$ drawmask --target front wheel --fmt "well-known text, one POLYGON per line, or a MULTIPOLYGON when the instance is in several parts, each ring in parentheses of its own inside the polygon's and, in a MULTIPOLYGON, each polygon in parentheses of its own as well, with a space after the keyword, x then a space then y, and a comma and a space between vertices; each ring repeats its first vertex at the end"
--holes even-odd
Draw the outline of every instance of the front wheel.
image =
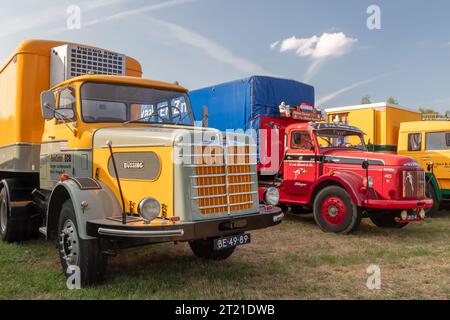
POLYGON ((360 224, 362 217, 361 211, 353 202, 350 196, 343 188, 336 186, 331 186, 325 188, 319 192, 314 202, 314 217, 316 222, 323 231, 326 232, 340 234, 348 234, 355 230, 360 224))
POLYGON ((101 252, 98 240, 85 240, 80 238, 78 230, 76 217, 73 205, 71 200, 67 200, 62 207, 59 219, 58 230, 58 245, 62 269, 65 275, 69 276, 74 267, 78 267, 80 272, 80 282, 82 286, 88 286, 96 283, 102 280, 106 272, 107 262, 107 256, 103 255, 101 252))
POLYGON ((392 212, 384 212, 372 213, 370 216, 371 221, 378 227, 384 228, 395 229, 400 229, 409 224, 407 223, 401 223, 396 220, 400 217, 400 212, 394 211, 392 212))
POLYGON ((222 250, 214 250, 214 239, 203 239, 201 240, 196 240, 189 243, 190 246, 195 256, 202 259, 219 261, 228 259, 234 252, 236 248, 235 247, 222 250))

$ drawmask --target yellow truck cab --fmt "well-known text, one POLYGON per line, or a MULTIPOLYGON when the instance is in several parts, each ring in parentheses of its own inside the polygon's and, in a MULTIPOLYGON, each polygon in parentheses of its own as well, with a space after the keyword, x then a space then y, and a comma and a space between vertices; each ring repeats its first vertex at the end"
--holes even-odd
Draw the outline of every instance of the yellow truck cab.
POLYGON ((213 129, 196 127, 186 89, 178 85, 142 79, 142 71, 139 62, 127 56, 98 48, 62 42, 34 40, 23 42, 0 70, 0 230, 2 240, 9 242, 23 241, 41 234, 57 243, 63 272, 69 276, 79 268, 82 284, 93 284, 104 276, 108 256, 113 256, 121 249, 141 245, 168 242, 188 242, 196 256, 207 259, 222 260, 231 256, 237 246, 249 243, 251 238, 247 231, 269 227, 280 223, 283 216, 274 199, 270 205, 260 205, 258 197, 255 147, 246 135, 220 132, 213 129))
POLYGON ((415 122, 406 122, 402 123, 399 131, 398 153, 415 159, 428 171, 426 172, 428 185, 427 192, 429 197, 435 199, 434 210, 438 210, 440 203, 450 202, 450 121, 417 121, 415 122))

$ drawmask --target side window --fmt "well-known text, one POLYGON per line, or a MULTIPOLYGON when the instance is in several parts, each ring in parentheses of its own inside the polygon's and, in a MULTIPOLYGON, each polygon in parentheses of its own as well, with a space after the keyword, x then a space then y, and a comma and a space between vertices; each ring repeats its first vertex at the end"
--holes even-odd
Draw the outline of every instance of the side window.
MULTIPOLYGON (((67 88, 65 89, 59 93, 59 100, 58 104, 57 109, 73 109, 75 115, 76 111, 76 97, 75 90, 72 88, 67 88)), ((72 120, 73 122, 77 119, 73 118, 72 120)), ((58 121, 58 123, 62 122, 63 121, 58 121)))
POLYGON ((410 133, 412 134, 408 134, 408 151, 421 151, 422 147, 422 134, 420 133, 410 133))
POLYGON ((313 149, 313 144, 310 136, 308 132, 294 132, 292 136, 291 148, 294 149, 311 151, 312 147, 313 149))
POLYGON ((450 148, 450 132, 435 132, 433 133, 427 133, 426 136, 426 150, 449 150, 450 148))

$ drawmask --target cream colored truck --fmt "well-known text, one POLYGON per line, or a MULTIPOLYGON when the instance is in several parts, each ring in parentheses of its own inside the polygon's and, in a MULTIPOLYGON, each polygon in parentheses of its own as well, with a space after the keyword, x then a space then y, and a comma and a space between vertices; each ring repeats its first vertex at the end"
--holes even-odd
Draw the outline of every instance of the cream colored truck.
POLYGON ((248 136, 221 133, 216 130, 195 127, 187 90, 177 85, 142 79, 140 63, 130 57, 105 50, 82 45, 48 41, 29 41, 22 43, 0 70, 0 237, 7 242, 21 241, 37 236, 39 231, 49 240, 56 241, 64 274, 80 269, 82 284, 93 284, 104 276, 108 256, 115 255, 120 249, 139 245, 168 242, 188 242, 196 256, 218 260, 229 258, 237 246, 249 243, 251 239, 247 231, 274 226, 281 222, 283 215, 278 207, 260 205, 253 147, 248 136))

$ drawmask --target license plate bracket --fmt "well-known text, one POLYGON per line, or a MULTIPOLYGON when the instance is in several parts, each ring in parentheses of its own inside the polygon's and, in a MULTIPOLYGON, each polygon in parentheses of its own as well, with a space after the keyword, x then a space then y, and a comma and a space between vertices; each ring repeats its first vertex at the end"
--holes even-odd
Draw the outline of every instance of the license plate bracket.
POLYGON ((244 245, 251 243, 251 235, 247 233, 244 233, 240 234, 229 236, 219 238, 214 240, 214 250, 217 251, 224 250, 244 245))

